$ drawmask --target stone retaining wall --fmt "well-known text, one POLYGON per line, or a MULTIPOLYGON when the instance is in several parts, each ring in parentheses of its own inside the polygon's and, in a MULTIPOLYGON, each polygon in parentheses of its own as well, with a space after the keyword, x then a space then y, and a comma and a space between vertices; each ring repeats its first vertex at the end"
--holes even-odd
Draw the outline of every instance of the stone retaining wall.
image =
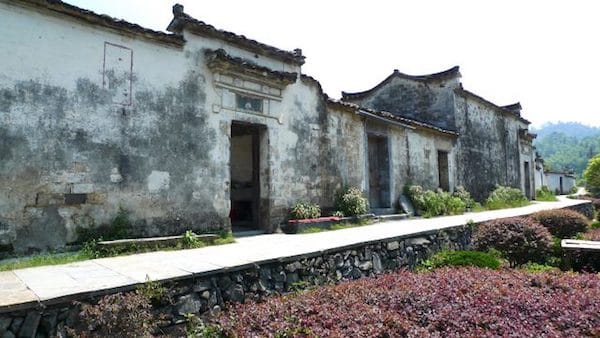
POLYGON ((576 211, 584 215, 589 219, 592 220, 594 217, 594 210, 593 206, 591 202, 587 203, 583 203, 565 208, 568 209, 576 211))
MULTIPOLYGON (((170 325, 181 321, 187 313, 201 314, 212 309, 219 309, 228 301, 240 302, 249 299, 256 299, 276 293, 281 293, 313 285, 320 285, 337 282, 347 279, 355 279, 401 268, 412 269, 420 261, 443 248, 455 250, 470 248, 471 226, 464 226, 412 235, 375 243, 367 243, 325 252, 287 258, 275 262, 259 263, 252 267, 228 271, 196 278, 164 282, 168 289, 165 302, 156 309, 160 312, 167 314, 170 325)), ((77 315, 77 308, 70 303, 45 307, 41 306, 35 309, 0 315, 0 337, 33 337, 64 336, 65 326, 71 324, 77 315)))

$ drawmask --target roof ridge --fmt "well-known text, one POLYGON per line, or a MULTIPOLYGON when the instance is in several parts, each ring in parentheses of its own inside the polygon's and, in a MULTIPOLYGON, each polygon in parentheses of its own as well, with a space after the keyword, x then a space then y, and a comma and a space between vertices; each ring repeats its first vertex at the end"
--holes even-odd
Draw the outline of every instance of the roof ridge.
POLYGON ((106 14, 102 14, 70 4, 60 0, 19 0, 19 2, 44 8, 56 12, 84 21, 88 23, 95 24, 109 28, 127 31, 134 34, 138 34, 150 39, 165 43, 179 46, 183 45, 184 41, 181 36, 174 34, 158 31, 118 18, 116 18, 106 14))
POLYGON ((187 25, 195 33, 218 38, 235 44, 242 48, 255 52, 263 53, 267 55, 300 65, 304 64, 305 59, 300 48, 293 51, 288 51, 247 38, 246 36, 219 29, 203 21, 196 19, 184 12, 184 6, 176 3, 173 7, 173 18, 169 24, 167 30, 174 33, 180 34, 187 25))
POLYGON ((358 92, 353 92, 353 93, 342 91, 342 99, 359 99, 367 95, 389 83, 393 78, 397 77, 410 80, 424 82, 434 81, 439 80, 443 80, 455 78, 460 78, 461 76, 459 69, 459 66, 454 66, 446 70, 440 72, 423 75, 410 75, 403 73, 396 69, 391 74, 378 84, 370 89, 364 91, 358 92))
POLYGON ((511 105, 505 106, 500 106, 476 94, 461 87, 454 89, 454 92, 460 95, 467 95, 472 97, 486 104, 491 106, 496 109, 512 115, 516 117, 523 122, 527 124, 531 124, 531 122, 521 116, 520 111, 515 111, 509 108, 507 108, 518 104, 520 108, 521 107, 519 102, 511 105))
POLYGON ((460 134, 455 131, 439 127, 432 124, 420 121, 415 119, 409 118, 388 112, 387 111, 377 110, 361 106, 357 104, 340 100, 333 99, 324 94, 325 98, 328 103, 339 105, 349 109, 353 109, 358 111, 362 110, 393 122, 400 122, 405 123, 410 125, 432 130, 446 134, 458 136, 460 134))

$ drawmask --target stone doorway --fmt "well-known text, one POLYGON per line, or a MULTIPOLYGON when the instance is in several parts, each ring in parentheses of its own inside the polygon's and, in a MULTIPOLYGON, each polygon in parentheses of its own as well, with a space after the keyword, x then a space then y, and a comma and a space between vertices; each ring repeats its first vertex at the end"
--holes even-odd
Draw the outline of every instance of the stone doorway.
POLYGON ((450 191, 449 176, 448 152, 442 151, 437 151, 438 165, 439 188, 445 191, 450 191))
POLYGON ((260 159, 261 155, 260 138, 266 129, 264 126, 234 121, 231 126, 230 161, 230 192, 231 206, 230 215, 232 230, 236 233, 259 230, 261 222, 260 215, 261 192, 260 159))
POLYGON ((529 162, 525 160, 524 165, 524 185, 525 195, 528 199, 532 199, 531 183, 530 176, 530 169, 529 162))
POLYGON ((387 137, 378 135, 368 135, 368 157, 369 179, 369 202, 372 211, 376 213, 383 212, 383 210, 376 210, 379 209, 387 209, 391 208, 390 195, 390 171, 389 162, 388 139, 387 137))

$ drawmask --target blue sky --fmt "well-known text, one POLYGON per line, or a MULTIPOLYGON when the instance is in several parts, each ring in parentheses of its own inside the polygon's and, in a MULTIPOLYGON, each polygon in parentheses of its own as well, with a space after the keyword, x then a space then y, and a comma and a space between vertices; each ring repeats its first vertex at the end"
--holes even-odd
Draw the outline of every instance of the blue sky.
MULTIPOLYGON (((342 90, 352 92, 370 89, 396 69, 408 74, 419 75, 441 71, 456 65, 461 67, 462 81, 465 88, 499 105, 505 105, 520 101, 523 107, 523 115, 537 125, 550 121, 576 121, 600 127, 600 113, 596 102, 600 89, 596 81, 600 76, 600 50, 598 46, 600 26, 594 1, 524 1, 508 0, 502 1, 432 0, 410 1, 307 0, 300 2, 268 0, 241 1, 223 0, 179 0, 185 7, 185 12, 220 29, 225 29, 286 50, 301 48, 307 57, 303 72, 317 78, 330 96, 338 98, 342 90)), ((164 30, 172 17, 171 6, 176 2, 164 0, 66 0, 71 4, 132 22, 157 30, 164 30)))

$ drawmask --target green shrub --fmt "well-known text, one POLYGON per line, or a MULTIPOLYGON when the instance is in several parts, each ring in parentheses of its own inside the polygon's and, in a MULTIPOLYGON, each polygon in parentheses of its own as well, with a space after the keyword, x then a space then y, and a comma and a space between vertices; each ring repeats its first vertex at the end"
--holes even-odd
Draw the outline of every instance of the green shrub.
POLYGON ((542 188, 537 190, 536 191, 536 200, 539 201, 556 201, 558 200, 552 191, 551 192, 547 186, 542 186, 542 188))
POLYGON ((583 178, 585 179, 586 185, 586 190, 593 194, 595 196, 600 196, 600 154, 596 155, 596 156, 589 160, 588 165, 583 174, 583 178))
POLYGON ((293 219, 308 219, 319 218, 321 215, 321 211, 319 205, 301 202, 295 204, 292 208, 290 212, 290 217, 293 219))
POLYGON ((475 250, 484 251, 491 249, 498 250, 510 262, 511 266, 521 265, 530 261, 535 262, 543 262, 548 258, 552 248, 552 237, 547 229, 540 224, 531 219, 525 218, 514 217, 512 218, 498 219, 482 223, 477 228, 473 235, 473 246, 475 250))
POLYGON ((552 235, 562 239, 571 238, 578 233, 586 231, 589 224, 589 222, 587 218, 581 214, 575 211, 566 209, 557 209, 553 210, 547 210, 536 212, 529 217, 546 227, 552 235))
POLYGON ((146 282, 137 287, 136 292, 152 303, 159 304, 164 301, 165 297, 167 293, 167 288, 160 283, 156 281, 151 280, 147 274, 146 276, 146 282))
POLYGON ((333 212, 332 215, 334 217, 343 217, 345 216, 343 212, 341 211, 337 210, 333 212))
POLYGON ((464 213, 466 209, 466 205, 462 199, 457 197, 448 197, 446 200, 446 209, 444 214, 451 215, 455 215, 464 213))
POLYGON ((369 207, 367 198, 365 197, 360 189, 353 187, 351 187, 340 191, 336 194, 335 203, 335 210, 342 212, 346 216, 356 216, 364 214, 368 211, 369 207))
POLYGON ((180 241, 182 247, 187 249, 203 247, 206 244, 196 237, 197 236, 193 231, 189 230, 187 230, 183 235, 180 241))
POLYGON ((496 189, 490 194, 485 203, 486 208, 493 210, 497 209, 518 207, 525 206, 529 204, 528 200, 521 191, 520 189, 502 186, 496 186, 496 189))
POLYGON ((462 186, 457 186, 453 194, 453 196, 459 198, 464 204, 466 209, 473 209, 476 205, 476 203, 467 190, 462 186))
POLYGON ((591 222, 590 229, 596 229, 600 228, 600 221, 596 220, 592 223, 591 222))
POLYGON ((406 191, 414 206, 419 212, 419 213, 425 217, 430 217, 442 215, 452 215, 465 213, 466 205, 460 197, 452 195, 439 189, 436 192, 429 190, 424 191, 421 186, 411 186, 406 189, 406 191))
POLYGON ((444 211, 444 203, 443 196, 438 195, 437 193, 430 190, 426 190, 423 195, 423 207, 422 212, 423 216, 428 217, 442 215, 444 211))
POLYGON ((418 211, 423 210, 424 204, 424 198, 423 200, 424 191, 422 187, 417 185, 411 185, 409 186, 405 186, 404 189, 404 194, 409 198, 412 203, 414 208, 418 211))
POLYGON ((441 251, 432 256, 431 258, 421 263, 424 268, 429 270, 449 266, 468 266, 484 268, 497 269, 502 265, 499 259, 493 255, 489 253, 474 251, 441 251))

